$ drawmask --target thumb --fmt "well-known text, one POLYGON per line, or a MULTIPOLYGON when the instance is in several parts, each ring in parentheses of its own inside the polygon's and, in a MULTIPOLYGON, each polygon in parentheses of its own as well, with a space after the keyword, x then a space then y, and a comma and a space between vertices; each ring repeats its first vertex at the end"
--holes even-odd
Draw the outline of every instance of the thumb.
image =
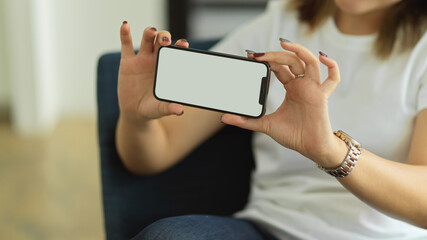
POLYGON ((225 114, 221 117, 221 121, 226 124, 231 125, 245 129, 247 129, 253 131, 261 132, 265 132, 263 121, 264 118, 258 118, 260 119, 246 117, 230 114, 225 114))
POLYGON ((177 115, 179 116, 183 114, 184 113, 184 109, 182 105, 176 103, 160 102, 158 108, 160 114, 164 116, 171 115, 177 115))

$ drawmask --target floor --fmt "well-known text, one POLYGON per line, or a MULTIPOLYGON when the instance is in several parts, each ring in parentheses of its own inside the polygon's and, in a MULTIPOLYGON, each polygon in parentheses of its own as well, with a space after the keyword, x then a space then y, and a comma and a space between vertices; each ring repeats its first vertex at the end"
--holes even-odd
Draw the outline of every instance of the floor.
POLYGON ((94 119, 84 120, 71 120, 61 121, 53 133, 36 137, 24 137, 18 136, 12 131, 9 122, 3 119, 0 123, 0 239, 30 240, 71 239, 104 239, 102 207, 101 200, 99 163, 96 130, 96 123, 94 119))

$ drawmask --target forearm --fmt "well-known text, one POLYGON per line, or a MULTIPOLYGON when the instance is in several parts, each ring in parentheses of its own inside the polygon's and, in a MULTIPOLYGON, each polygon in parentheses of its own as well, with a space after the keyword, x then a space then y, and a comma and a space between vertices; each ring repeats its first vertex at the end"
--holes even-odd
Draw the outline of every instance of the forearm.
POLYGON ((128 170, 136 174, 140 174, 147 175, 159 172, 165 169, 170 161, 170 151, 165 151, 168 147, 168 140, 166 131, 158 119, 144 122, 137 122, 120 115, 116 130, 116 144, 119 155, 123 163, 128 170))
POLYGON ((427 228, 427 188, 424 186, 427 181, 427 166, 404 164, 384 159, 364 149, 357 164, 351 174, 343 178, 338 178, 342 185, 362 200, 380 210, 397 218, 402 219, 423 228, 427 228))
POLYGON ((158 173, 167 169, 177 163, 203 142, 223 127, 219 120, 221 113, 193 108, 185 108, 185 114, 181 116, 167 116, 159 119, 142 122, 127 118, 123 115, 120 116, 116 132, 116 145, 122 161, 128 170, 137 174, 147 175, 158 173))

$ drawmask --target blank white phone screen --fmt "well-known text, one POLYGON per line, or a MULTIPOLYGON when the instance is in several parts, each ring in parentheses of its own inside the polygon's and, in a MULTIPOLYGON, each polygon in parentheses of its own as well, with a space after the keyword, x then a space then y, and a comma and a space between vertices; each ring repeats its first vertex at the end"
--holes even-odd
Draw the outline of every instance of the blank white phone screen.
POLYGON ((261 86, 264 78, 269 78, 269 70, 268 65, 264 63, 251 61, 244 59, 239 59, 173 48, 164 47, 159 50, 154 93, 159 99, 170 101, 201 107, 255 117, 259 117, 263 112, 263 106, 260 102, 261 86))

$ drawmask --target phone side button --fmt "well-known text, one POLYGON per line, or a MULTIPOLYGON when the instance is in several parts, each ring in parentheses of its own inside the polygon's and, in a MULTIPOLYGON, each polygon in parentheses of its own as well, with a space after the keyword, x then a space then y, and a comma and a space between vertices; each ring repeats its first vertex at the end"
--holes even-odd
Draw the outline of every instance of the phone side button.
POLYGON ((263 77, 261 82, 259 102, 260 105, 264 105, 265 103, 266 94, 267 84, 267 77, 263 77))

